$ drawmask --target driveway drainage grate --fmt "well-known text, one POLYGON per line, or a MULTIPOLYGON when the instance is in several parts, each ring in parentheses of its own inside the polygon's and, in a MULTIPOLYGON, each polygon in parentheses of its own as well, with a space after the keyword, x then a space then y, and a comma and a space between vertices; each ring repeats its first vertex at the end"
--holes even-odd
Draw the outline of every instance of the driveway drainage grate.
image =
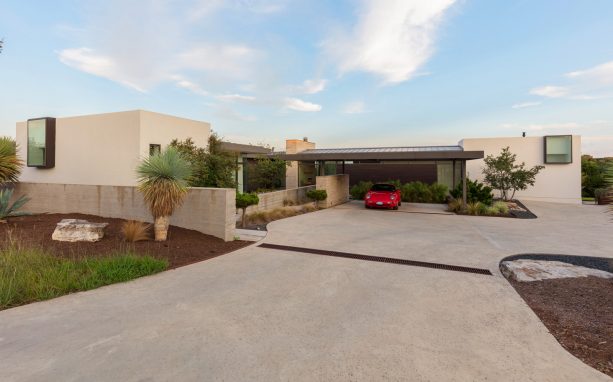
POLYGON ((273 249, 297 252, 336 257, 357 259, 360 260, 380 262, 437 269, 478 274, 487 275, 493 275, 489 270, 477 268, 451 265, 418 261, 394 258, 375 256, 364 255, 342 252, 323 250, 309 248, 263 243, 258 247, 273 249))

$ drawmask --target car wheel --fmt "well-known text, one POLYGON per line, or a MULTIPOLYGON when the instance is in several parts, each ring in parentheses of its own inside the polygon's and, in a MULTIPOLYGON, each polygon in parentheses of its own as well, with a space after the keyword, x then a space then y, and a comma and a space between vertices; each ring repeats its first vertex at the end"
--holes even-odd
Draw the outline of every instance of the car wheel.
POLYGON ((398 210, 398 206, 394 206, 393 209, 394 210, 398 210))
POLYGON ((401 206, 402 204, 402 203, 400 200, 398 203, 398 206, 401 206))

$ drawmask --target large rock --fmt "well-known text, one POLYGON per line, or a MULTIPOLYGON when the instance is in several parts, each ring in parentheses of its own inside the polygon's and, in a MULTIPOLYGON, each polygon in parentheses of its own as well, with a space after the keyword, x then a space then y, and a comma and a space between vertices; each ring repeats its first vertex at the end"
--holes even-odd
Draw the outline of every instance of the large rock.
POLYGON ((604 278, 613 278, 613 273, 606 272, 601 270, 594 269, 575 265, 558 261, 520 259, 512 261, 504 261, 501 265, 501 272, 508 278, 523 282, 530 281, 535 281, 547 279, 568 278, 593 276, 604 278))
POLYGON ((95 242, 101 240, 104 236, 104 229, 109 223, 94 223, 79 219, 62 219, 57 225, 52 235, 52 239, 57 241, 80 242, 82 241, 87 242, 95 242))

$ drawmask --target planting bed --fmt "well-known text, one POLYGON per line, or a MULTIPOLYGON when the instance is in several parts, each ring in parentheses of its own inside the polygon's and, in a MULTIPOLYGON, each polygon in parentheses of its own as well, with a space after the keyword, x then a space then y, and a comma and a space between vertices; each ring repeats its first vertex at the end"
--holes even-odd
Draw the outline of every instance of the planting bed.
POLYGON ((11 238, 22 246, 41 248, 54 255, 69 258, 103 256, 119 252, 131 251, 138 255, 147 255, 168 260, 169 268, 174 268, 209 259, 244 247, 252 243, 244 241, 237 241, 225 242, 221 239, 192 230, 171 226, 169 230, 168 240, 164 242, 156 242, 152 240, 132 243, 124 241, 121 231, 122 223, 126 220, 79 214, 42 214, 38 215, 11 218, 7 224, 0 224, 0 244, 4 245, 11 238), (78 242, 74 243, 54 241, 50 238, 57 224, 61 219, 83 219, 93 222, 106 222, 110 224, 105 228, 105 237, 97 242, 78 242))
POLYGON ((613 377, 613 279, 606 279, 594 277, 579 277, 527 282, 508 280, 563 347, 572 354, 587 364, 608 375, 613 377))

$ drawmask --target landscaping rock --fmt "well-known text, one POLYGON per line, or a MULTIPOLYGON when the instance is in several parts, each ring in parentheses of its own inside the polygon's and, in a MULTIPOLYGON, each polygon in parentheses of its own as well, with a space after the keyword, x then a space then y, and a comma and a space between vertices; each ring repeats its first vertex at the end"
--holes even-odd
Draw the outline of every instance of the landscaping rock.
POLYGON ((525 282, 549 279, 569 278, 593 276, 603 278, 613 278, 613 273, 606 272, 601 270, 594 269, 575 265, 558 261, 521 259, 512 261, 505 261, 501 263, 501 271, 506 277, 516 281, 525 282))
POLYGON ((104 229, 109 223, 95 223, 79 219, 62 219, 57 225, 52 235, 52 239, 57 241, 78 242, 95 242, 101 240, 104 236, 104 229))

